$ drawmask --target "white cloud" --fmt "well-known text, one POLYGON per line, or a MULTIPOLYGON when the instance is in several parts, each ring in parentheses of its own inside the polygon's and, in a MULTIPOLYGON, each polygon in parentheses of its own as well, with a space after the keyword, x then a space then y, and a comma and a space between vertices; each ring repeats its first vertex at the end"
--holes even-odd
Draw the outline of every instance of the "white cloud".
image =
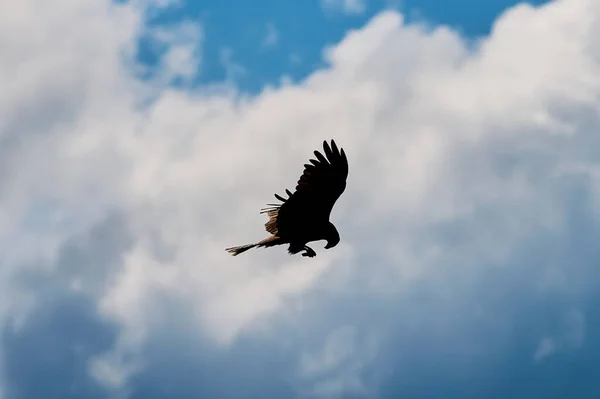
POLYGON ((579 309, 572 309, 565 313, 560 330, 556 333, 554 338, 546 337, 541 339, 534 354, 534 361, 538 362, 560 351, 575 351, 581 348, 585 342, 586 327, 584 314, 579 309))
POLYGON ((186 83, 194 79, 200 71, 200 59, 199 48, 201 44, 201 29, 197 24, 186 21, 178 23, 173 26, 161 26, 150 30, 149 35, 158 43, 167 48, 166 52, 161 58, 161 65, 158 66, 158 75, 156 79, 166 84, 177 78, 181 78, 186 83))
POLYGON ((312 390, 306 393, 312 397, 341 397, 346 394, 362 396, 368 393, 368 389, 362 379, 361 375, 364 371, 364 367, 373 359, 376 353, 377 342, 375 336, 359 337, 355 327, 345 326, 332 331, 327 337, 322 347, 318 351, 305 353, 300 357, 300 374, 304 380, 312 380, 312 390))
POLYGON ((338 10, 348 14, 361 14, 365 12, 367 4, 367 0, 322 0, 322 3, 325 9, 332 10, 338 10))
POLYGON ((267 31, 264 39, 262 45, 265 47, 272 47, 276 45, 278 43, 279 39, 279 32, 277 29, 274 24, 270 23, 267 26, 267 31))
POLYGON ((57 248, 73 233, 87 229, 106 214, 107 209, 126 202, 127 193, 122 191, 120 175, 126 173, 128 160, 119 157, 115 150, 119 145, 119 138, 123 131, 129 131, 135 122, 130 111, 136 87, 123 63, 125 54, 132 52, 139 16, 133 9, 100 2, 95 4, 65 0, 51 5, 42 1, 23 2, 16 6, 7 2, 0 2, 0 37, 2 52, 0 59, 0 72, 5 78, 4 89, 0 95, 0 148, 2 163, 0 199, 0 249, 3 255, 0 283, 2 295, 2 314, 27 295, 15 291, 10 279, 14 271, 55 257, 57 248))
MULTIPOLYGON (((17 4, 0 1, 0 38, 7 38, 0 62, 0 73, 8 83, 0 95, 0 145, 3 189, 0 193, 0 245, 5 261, 0 272, 4 305, 17 306, 18 293, 8 289, 11 277, 33 258, 53 260, 59 247, 73 234, 90 228, 118 207, 133 238, 116 273, 96 295, 102 313, 126 326, 117 349, 91 366, 98 378, 118 387, 124 383, 111 367, 128 372, 132 366, 122 361, 172 309, 163 303, 164 298, 193 309, 197 328, 218 344, 227 345, 243 332, 270 325, 269 320, 300 317, 305 298, 352 292, 398 299, 416 282, 436 287, 436 293, 450 309, 467 304, 459 284, 474 284, 474 276, 490 264, 512 267, 506 262, 542 231, 564 232, 568 217, 566 209, 569 195, 582 188, 598 194, 597 138, 600 83, 598 36, 600 4, 592 0, 557 1, 541 8, 520 5, 498 20, 490 37, 473 50, 455 33, 443 27, 432 32, 404 24, 400 14, 385 12, 326 52, 330 67, 314 73, 302 83, 267 91, 255 97, 237 94, 231 86, 179 90, 163 86, 164 80, 137 81, 125 60, 142 28, 139 6, 97 2, 28 0, 17 4), (266 236, 258 210, 276 193, 292 187, 313 149, 331 137, 346 149, 350 162, 349 186, 331 215, 342 235, 342 244, 329 252, 319 248, 317 259, 290 258, 284 248, 253 251, 233 259, 223 248, 254 241, 266 236), (459 227, 444 235, 451 222, 459 227), (151 97, 153 101, 144 107, 139 104, 151 97)), ((200 28, 168 31, 176 46, 163 60, 163 71, 190 78, 196 70, 200 28)), ((341 344, 325 343, 320 365, 352 354, 357 329, 340 333, 341 344)), ((325 394, 361 386, 353 373, 317 382, 313 390, 325 394)), ((540 286, 540 290, 594 289, 582 274, 569 280, 540 286)), ((572 315, 572 344, 584 343, 584 318, 572 315)), ((239 70, 225 51, 222 60, 230 66, 232 82, 239 70)), ((547 272, 543 265, 532 265, 543 278, 547 272)), ((362 367, 372 359, 365 355, 355 362, 362 367)), ((410 324, 419 316, 404 315, 410 324)), ((78 274, 89 273, 81 264, 78 274)))
POLYGON ((233 51, 230 47, 225 47, 220 50, 220 61, 226 72, 226 80, 228 84, 234 85, 237 79, 242 76, 246 74, 246 69, 241 65, 233 60, 233 51))
POLYGON ((538 346, 535 352, 533 357, 536 362, 538 362, 548 357, 556 352, 556 345, 553 339, 545 337, 539 341, 538 346))

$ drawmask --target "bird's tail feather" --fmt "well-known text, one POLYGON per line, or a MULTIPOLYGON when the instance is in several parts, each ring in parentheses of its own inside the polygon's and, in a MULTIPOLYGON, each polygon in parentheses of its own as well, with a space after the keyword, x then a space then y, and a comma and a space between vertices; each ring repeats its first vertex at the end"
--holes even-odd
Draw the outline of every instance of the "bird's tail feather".
POLYGON ((278 245, 282 243, 280 237, 274 235, 269 237, 259 242, 253 244, 249 244, 235 247, 227 248, 225 250, 230 253, 234 256, 238 255, 252 248, 257 247, 269 247, 274 245, 278 245))
POLYGON ((235 247, 227 248, 225 250, 230 253, 234 256, 238 255, 258 245, 259 244, 247 244, 249 245, 244 245, 235 247))

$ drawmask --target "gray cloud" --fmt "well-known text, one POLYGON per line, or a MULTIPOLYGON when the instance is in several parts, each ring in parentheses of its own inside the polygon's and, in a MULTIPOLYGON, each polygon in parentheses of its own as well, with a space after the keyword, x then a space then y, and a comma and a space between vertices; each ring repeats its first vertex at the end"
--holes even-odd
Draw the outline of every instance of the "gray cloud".
POLYGON ((52 297, 50 302, 44 302, 31 315, 28 322, 15 331, 9 322, 4 328, 2 339, 6 387, 5 394, 7 398, 25 398, 48 397, 79 398, 83 396, 91 398, 104 398, 110 393, 88 373, 87 363, 88 359, 110 349, 116 340, 119 329, 98 318, 93 302, 86 298, 78 295, 64 295, 52 297))

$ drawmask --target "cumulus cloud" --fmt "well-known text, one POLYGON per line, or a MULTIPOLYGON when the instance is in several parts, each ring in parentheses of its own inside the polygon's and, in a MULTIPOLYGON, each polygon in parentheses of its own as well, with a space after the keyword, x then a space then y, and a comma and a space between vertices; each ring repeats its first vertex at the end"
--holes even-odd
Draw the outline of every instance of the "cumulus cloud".
MULTIPOLYGON (((598 295, 594 249, 598 238, 600 48, 597 45, 600 4, 592 0, 557 1, 537 8, 521 4, 506 13, 496 23, 490 36, 473 45, 446 27, 433 30, 404 24, 401 14, 386 11, 324 53, 329 65, 297 84, 266 90, 254 97, 236 91, 231 82, 207 87, 172 86, 164 76, 192 79, 200 62, 201 27, 190 23, 156 33, 167 48, 159 68, 165 72, 141 81, 134 62, 137 39, 145 34, 144 3, 0 1, 0 72, 8 84, 0 95, 2 319, 14 331, 2 340, 11 390, 25 389, 31 380, 17 380, 18 362, 40 327, 63 328, 41 317, 44 309, 107 331, 96 338, 73 335, 87 349, 87 371, 107 388, 123 389, 135 397, 161 378, 160 365, 191 365, 206 386, 189 392, 194 381, 160 385, 165 395, 236 388, 223 382, 235 370, 254 375, 238 387, 274 380, 270 375, 260 375, 248 352, 293 388, 277 387, 279 395, 366 395, 431 389, 418 382, 438 378, 448 385, 481 371, 471 365, 512 349, 510 339, 527 339, 526 349, 521 350, 530 361, 532 346, 547 332, 537 325, 540 308, 579 309, 568 313, 566 341, 575 349, 586 345, 586 329, 591 328, 583 302, 598 295), (266 236, 259 210, 274 194, 293 187, 303 164, 324 139, 335 138, 351 160, 347 192, 340 198, 331 218, 340 230, 343 243, 316 258, 289 257, 284 249, 255 250, 233 259, 223 248, 266 236), (223 379, 206 377, 208 359, 223 379), (72 303, 87 303, 85 309, 72 309, 72 303)), ((82 360, 74 354, 62 381, 80 377, 82 360)), ((549 341, 540 343, 538 358, 551 353, 549 341)), ((99 388, 90 381, 81 389, 96 394, 99 388)))
POLYGON ((178 79, 185 83, 188 83, 195 78, 200 71, 200 65, 199 48, 201 44, 201 28, 196 24, 186 21, 178 23, 173 26, 161 26, 149 29, 148 35, 156 45, 160 46, 165 49, 160 58, 161 62, 159 66, 152 68, 156 74, 155 80, 165 83, 170 83, 178 79))

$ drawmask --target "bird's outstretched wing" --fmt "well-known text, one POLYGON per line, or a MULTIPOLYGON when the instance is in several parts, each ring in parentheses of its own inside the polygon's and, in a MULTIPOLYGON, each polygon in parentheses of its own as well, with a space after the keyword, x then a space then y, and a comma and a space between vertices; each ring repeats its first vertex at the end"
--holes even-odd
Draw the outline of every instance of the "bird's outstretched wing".
POLYGON ((338 148, 333 139, 330 146, 325 140, 323 144, 324 155, 318 151, 314 151, 316 159, 310 159, 310 163, 304 165, 304 170, 297 183, 295 193, 285 190, 289 197, 286 199, 276 194, 274 195, 283 204, 269 204, 271 208, 263 209, 263 213, 267 213, 270 218, 265 227, 268 232, 275 235, 285 233, 297 226, 319 220, 328 221, 333 205, 345 190, 348 173, 348 162, 344 150, 338 148))
POLYGON ((297 183, 296 190, 292 197, 297 196, 314 203, 319 209, 314 210, 321 212, 320 216, 328 219, 331 211, 335 203, 344 191, 346 187, 346 181, 348 174, 348 163, 344 150, 339 150, 333 139, 330 146, 325 140, 323 146, 325 156, 318 151, 314 151, 316 159, 310 159, 310 164, 305 164, 303 173, 297 183))

